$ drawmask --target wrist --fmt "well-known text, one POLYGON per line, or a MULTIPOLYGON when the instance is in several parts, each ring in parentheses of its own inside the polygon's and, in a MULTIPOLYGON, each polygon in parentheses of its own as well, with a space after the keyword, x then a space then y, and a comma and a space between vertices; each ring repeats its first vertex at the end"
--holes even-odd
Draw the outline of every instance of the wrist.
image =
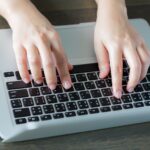
POLYGON ((33 9, 30 9, 34 6, 32 6, 33 4, 29 1, 31 0, 5 0, 7 1, 2 1, 2 5, 0 7, 0 13, 7 21, 12 28, 13 24, 15 24, 15 22, 19 16, 26 15, 28 15, 26 14, 32 11, 29 11, 33 9))
POLYGON ((97 9, 98 7, 97 12, 97 19, 99 19, 99 17, 103 16, 101 15, 108 17, 110 16, 110 18, 113 14, 125 16, 123 17, 128 18, 127 14, 127 10, 125 2, 125 0, 95 0, 97 4, 97 9))

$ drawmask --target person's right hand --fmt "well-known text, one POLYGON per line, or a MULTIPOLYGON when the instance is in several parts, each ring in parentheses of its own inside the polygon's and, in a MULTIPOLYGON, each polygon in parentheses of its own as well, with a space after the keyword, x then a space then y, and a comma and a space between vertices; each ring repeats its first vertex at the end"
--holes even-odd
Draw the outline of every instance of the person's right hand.
POLYGON ((6 18, 10 25, 12 29, 13 33, 13 47, 15 54, 18 68, 23 81, 27 83, 30 82, 30 77, 27 64, 29 64, 29 66, 31 70, 32 77, 35 81, 35 82, 39 84, 43 81, 41 70, 42 66, 45 74, 47 84, 51 90, 55 89, 57 83, 56 68, 57 68, 59 74, 64 88, 69 89, 71 86, 71 80, 70 76, 69 71, 72 67, 73 66, 69 64, 65 54, 58 34, 54 29, 50 22, 38 11, 30 1, 21 1, 15 9, 13 6, 13 11, 11 15, 7 17, 6 18))

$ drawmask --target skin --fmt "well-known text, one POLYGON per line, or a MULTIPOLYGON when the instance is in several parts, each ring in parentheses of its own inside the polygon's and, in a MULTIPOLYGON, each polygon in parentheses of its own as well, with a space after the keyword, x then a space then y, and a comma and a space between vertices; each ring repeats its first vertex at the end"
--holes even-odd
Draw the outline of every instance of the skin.
MULTIPOLYGON (((45 18, 29 0, 0 0, 0 13, 8 22, 13 32, 13 47, 16 58, 18 68, 23 81, 27 83, 31 80, 28 72, 27 63, 28 63, 31 70, 32 76, 36 83, 42 83, 42 77, 41 68, 43 67, 46 78, 47 83, 50 89, 55 89, 57 83, 56 72, 56 67, 59 74, 64 88, 69 89, 72 85, 70 77, 69 72, 73 67, 68 61, 63 48, 59 35, 55 30, 51 23, 45 18)), ((147 72, 150 61, 150 54, 144 42, 134 29, 130 24, 128 20, 125 4, 125 0, 96 0, 98 8, 97 15, 94 40, 95 47, 95 51, 100 71, 100 78, 105 78, 109 74, 110 70, 112 75, 113 91, 115 97, 120 98, 122 94, 122 60, 125 56, 130 67, 130 73, 127 89, 130 93, 135 87, 145 76, 147 72)))
POLYGON ((100 76, 101 78, 105 78, 109 73, 111 70, 112 79, 113 91, 114 95, 118 98, 120 98, 122 94, 122 75, 123 65, 122 61, 124 57, 127 61, 130 68, 129 79, 127 86, 127 91, 132 92, 138 83, 144 78, 147 73, 148 68, 150 64, 150 53, 143 40, 131 25, 128 20, 128 18, 125 4, 125 0, 96 0, 98 6, 96 26, 95 29, 95 36, 94 38, 95 50, 100 70, 100 76))

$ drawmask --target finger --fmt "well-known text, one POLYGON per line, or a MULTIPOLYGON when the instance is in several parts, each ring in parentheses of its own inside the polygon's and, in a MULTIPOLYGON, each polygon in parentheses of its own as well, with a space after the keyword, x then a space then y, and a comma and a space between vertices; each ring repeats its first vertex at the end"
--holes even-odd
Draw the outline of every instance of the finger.
POLYGON ((129 48, 129 46, 123 49, 124 53, 124 54, 128 63, 128 64, 130 68, 129 76, 129 80, 127 86, 127 90, 130 92, 132 92, 136 86, 139 82, 141 74, 141 64, 140 59, 135 48, 131 46, 129 48))
POLYGON ((29 46, 26 47, 27 51, 27 55, 30 68, 32 76, 32 77, 36 83, 40 84, 41 82, 42 84, 43 79, 42 79, 41 64, 40 56, 37 48, 33 45, 29 46))
POLYGON ((28 71, 27 62, 27 56, 25 48, 21 46, 14 46, 15 55, 18 69, 21 77, 22 79, 25 83, 29 83, 30 81, 30 76, 28 71))
POLYGON ((70 72, 73 68, 73 65, 68 62, 68 69, 70 72))
POLYGON ((69 89, 72 85, 72 84, 69 72, 68 64, 68 60, 66 58, 66 54, 65 56, 64 50, 61 44, 59 37, 57 37, 59 36, 55 37, 56 39, 54 40, 54 36, 52 40, 51 38, 52 44, 53 52, 56 64, 57 69, 60 76, 61 80, 62 83, 64 88, 67 89, 69 89))
POLYGON ((111 70, 112 81, 113 93, 115 97, 120 98, 121 98, 122 92, 122 76, 123 72, 122 74, 123 70, 122 72, 123 67, 122 52, 120 47, 116 46, 110 46, 109 49, 110 64, 111 70))
POLYGON ((150 54, 148 49, 144 43, 143 42, 138 46, 137 50, 142 66, 141 70, 142 68, 141 72, 140 81, 144 79, 147 73, 150 63, 150 54))
POLYGON ((54 90, 56 87, 57 80, 56 75, 56 71, 55 66, 53 60, 52 54, 52 50, 51 50, 50 46, 49 42, 50 43, 47 39, 48 38, 42 37, 45 39, 39 39, 37 44, 37 48, 38 47, 41 58, 42 64, 46 79, 47 84, 51 90, 54 90))
POLYGON ((109 74, 110 70, 109 58, 108 53, 104 46, 101 42, 98 41, 97 43, 96 40, 94 46, 95 44, 95 51, 97 59, 100 72, 100 78, 104 78, 109 74))

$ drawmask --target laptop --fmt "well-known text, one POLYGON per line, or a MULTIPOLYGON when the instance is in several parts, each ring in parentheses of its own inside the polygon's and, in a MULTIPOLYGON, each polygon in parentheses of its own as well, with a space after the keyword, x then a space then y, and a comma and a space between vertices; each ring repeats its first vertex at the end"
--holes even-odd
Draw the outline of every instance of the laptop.
MULTIPOLYGON (((28 140, 62 135, 107 128, 145 122, 150 121, 150 69, 149 69, 146 77, 135 89, 131 94, 124 90, 122 98, 118 100, 112 94, 111 75, 101 81, 98 76, 99 72, 94 51, 93 38, 95 22, 85 23, 73 25, 57 26, 56 29, 60 34, 64 48, 65 49, 70 62, 74 65, 74 69, 71 73, 71 77, 73 82, 73 87, 69 90, 64 90, 59 79, 58 84, 56 89, 52 91, 47 87, 46 82, 42 84, 38 85, 33 82, 27 85, 28 84, 23 83, 18 72, 12 46, 12 31, 9 29, 4 29, 0 30, 0 49, 1 53, 0 58, 0 136, 3 142, 11 142, 28 140)), ((130 21, 144 39, 150 48, 150 28, 147 22, 142 19, 135 19, 130 21)), ((126 84, 127 84, 129 69, 127 62, 124 59, 123 80, 123 89, 125 89, 126 84)))

